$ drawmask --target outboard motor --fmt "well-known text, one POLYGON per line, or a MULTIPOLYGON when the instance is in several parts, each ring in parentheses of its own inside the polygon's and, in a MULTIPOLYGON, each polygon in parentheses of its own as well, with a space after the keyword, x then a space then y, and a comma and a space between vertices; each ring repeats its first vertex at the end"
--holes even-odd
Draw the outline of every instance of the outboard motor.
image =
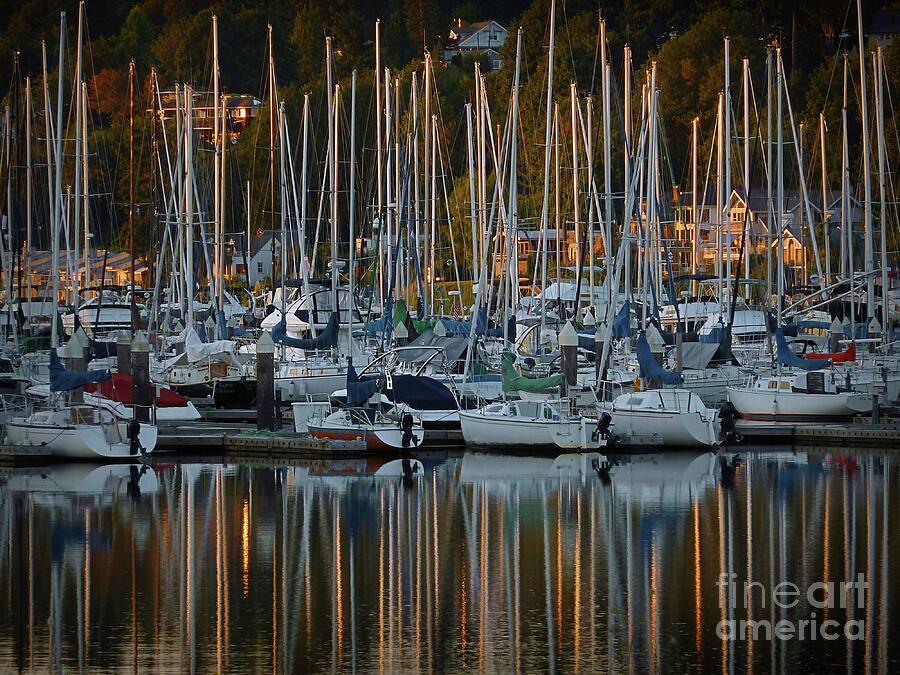
POLYGON ((144 450, 140 443, 139 435, 140 433, 140 422, 136 419, 132 418, 127 425, 127 437, 129 441, 129 448, 130 454, 135 455, 142 453, 144 450))
POLYGON ((408 448, 412 446, 416 440, 415 436, 413 434, 414 421, 412 415, 408 414, 404 414, 401 418, 400 424, 402 432, 402 444, 403 448, 408 448))
POLYGON ((612 420, 612 415, 608 412, 603 412, 598 418, 596 428, 592 436, 592 440, 597 441, 600 437, 608 441, 610 437, 610 428, 612 420))
POLYGON ((728 441, 740 442, 742 439, 741 435, 736 432, 736 422, 741 416, 739 412, 731 402, 726 402, 721 407, 719 413, 719 419, 724 439, 728 441))

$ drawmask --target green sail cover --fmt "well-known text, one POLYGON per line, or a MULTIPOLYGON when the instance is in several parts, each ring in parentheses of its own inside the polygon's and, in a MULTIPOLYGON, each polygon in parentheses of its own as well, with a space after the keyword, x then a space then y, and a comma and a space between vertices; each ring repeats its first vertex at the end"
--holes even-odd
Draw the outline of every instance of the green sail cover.
POLYGON ((502 388, 503 392, 522 391, 536 393, 558 388, 564 381, 565 376, 561 373, 547 377, 533 378, 520 374, 515 367, 515 355, 510 352, 504 352, 502 358, 502 388))
MULTIPOLYGON (((408 316, 408 310, 404 300, 397 300, 394 305, 393 318, 393 324, 395 327, 401 324, 405 324, 408 316)), ((434 319, 419 320, 412 318, 412 324, 417 334, 421 334, 426 330, 434 327, 435 323, 434 319)))

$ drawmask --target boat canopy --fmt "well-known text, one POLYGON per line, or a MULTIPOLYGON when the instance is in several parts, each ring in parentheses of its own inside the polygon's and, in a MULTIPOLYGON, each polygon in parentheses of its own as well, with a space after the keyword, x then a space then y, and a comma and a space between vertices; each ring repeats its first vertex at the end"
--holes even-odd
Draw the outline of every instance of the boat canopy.
POLYGON ((111 379, 110 371, 99 371, 75 372, 66 370, 58 356, 56 350, 52 349, 50 353, 50 391, 60 392, 74 390, 87 384, 107 381, 111 379))
POLYGON ((682 378, 679 373, 667 370, 656 361, 651 351, 645 332, 642 331, 637 338, 636 347, 636 351, 642 377, 649 379, 658 381, 668 385, 678 384, 682 382, 682 378))
POLYGON ((347 368, 347 401, 349 406, 354 407, 364 405, 373 395, 378 389, 378 382, 376 377, 359 377, 351 361, 347 368))
POLYGON ((794 353, 790 348, 783 332, 780 328, 775 334, 777 349, 777 361, 784 365, 802 370, 809 371, 821 370, 828 367, 832 364, 830 360, 808 360, 794 353))
POLYGON ((290 337, 286 331, 286 319, 283 313, 281 321, 272 328, 271 335, 274 343, 305 350, 318 350, 331 349, 337 345, 339 324, 337 312, 332 312, 325 329, 314 338, 304 339, 290 337))
POLYGON ((388 381, 387 396, 396 404, 404 403, 417 410, 455 410, 458 406, 456 399, 448 387, 435 379, 425 376, 403 375, 393 375, 388 381))
POLYGON ((558 387, 565 381, 564 374, 560 373, 546 377, 529 377, 518 372, 515 367, 516 355, 508 351, 503 353, 501 370, 502 376, 502 388, 503 392, 520 391, 535 393, 547 391, 558 387))

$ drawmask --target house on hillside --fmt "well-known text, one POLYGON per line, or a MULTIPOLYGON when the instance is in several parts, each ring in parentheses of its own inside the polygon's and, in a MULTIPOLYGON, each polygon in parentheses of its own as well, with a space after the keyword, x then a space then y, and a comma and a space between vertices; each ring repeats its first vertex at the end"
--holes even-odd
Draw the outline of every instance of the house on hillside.
POLYGON ((458 55, 479 54, 486 56, 489 63, 490 70, 498 70, 503 65, 499 53, 500 48, 504 45, 508 36, 508 30, 493 19, 464 25, 458 18, 450 30, 445 43, 443 57, 447 63, 458 55))
POLYGON ((263 280, 272 278, 273 270, 273 259, 280 257, 281 245, 279 233, 265 232, 251 237, 249 251, 246 242, 246 235, 242 233, 237 233, 230 237, 226 246, 226 258, 228 262, 225 275, 227 280, 244 281, 251 288, 263 280))
MULTIPOLYGON (((263 106, 263 102, 251 95, 222 94, 225 111, 224 127, 222 131, 230 141, 235 142, 252 120, 257 117, 263 106)), ((214 117, 213 96, 211 92, 200 92, 193 92, 192 109, 193 126, 198 135, 206 142, 212 143, 215 131, 214 126, 214 117)), ((160 99, 162 104, 160 109, 156 111, 161 121, 165 121, 175 116, 176 106, 175 92, 162 92, 160 99)))
POLYGON ((871 48, 874 44, 878 44, 885 48, 893 44, 900 34, 900 11, 896 10, 892 10, 882 9, 875 12, 870 20, 866 37, 869 45, 871 48))

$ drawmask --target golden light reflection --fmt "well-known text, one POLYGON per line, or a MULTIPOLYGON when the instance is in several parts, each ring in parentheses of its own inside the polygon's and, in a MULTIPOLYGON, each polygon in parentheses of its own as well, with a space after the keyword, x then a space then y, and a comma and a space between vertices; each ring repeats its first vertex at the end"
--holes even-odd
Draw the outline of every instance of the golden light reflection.
POLYGON ((242 591, 244 599, 249 596, 249 576, 250 554, 250 522, 249 499, 244 498, 242 508, 241 535, 242 584, 242 591))
POLYGON ((693 542, 694 564, 694 604, 695 626, 695 648, 699 655, 702 651, 702 578, 700 566, 700 523, 699 500, 696 495, 693 500, 692 512, 693 516, 693 542))
POLYGON ((85 537, 84 558, 85 561, 83 575, 84 599, 83 617, 84 625, 83 635, 84 643, 84 651, 85 659, 88 658, 90 642, 89 637, 89 632, 91 613, 90 603, 91 595, 91 553, 89 543, 91 532, 90 509, 85 509, 84 518, 85 537))
POLYGON ((379 560, 378 565, 379 569, 378 573, 379 581, 378 605, 379 609, 378 622, 379 664, 379 672, 385 672, 385 658, 384 601, 385 573, 384 569, 385 519, 385 498, 383 487, 380 491, 379 547, 379 560))
POLYGON ((342 662, 343 630, 343 597, 342 574, 342 553, 341 549, 342 543, 341 520, 341 514, 340 503, 338 500, 335 506, 334 526, 335 528, 335 562, 336 588, 335 592, 337 635, 337 661, 336 668, 340 670, 342 662))
POLYGON ((581 491, 577 492, 576 507, 576 525, 575 540, 574 563, 574 581, 573 622, 574 658, 575 670, 579 670, 579 660, 581 644, 581 531, 581 491))
MULTIPOLYGON (((823 577, 822 581, 827 585, 830 579, 830 485, 831 481, 826 479, 825 485, 824 504, 823 535, 823 577)), ((823 621, 829 619, 829 603, 824 603, 823 614, 823 621)))

